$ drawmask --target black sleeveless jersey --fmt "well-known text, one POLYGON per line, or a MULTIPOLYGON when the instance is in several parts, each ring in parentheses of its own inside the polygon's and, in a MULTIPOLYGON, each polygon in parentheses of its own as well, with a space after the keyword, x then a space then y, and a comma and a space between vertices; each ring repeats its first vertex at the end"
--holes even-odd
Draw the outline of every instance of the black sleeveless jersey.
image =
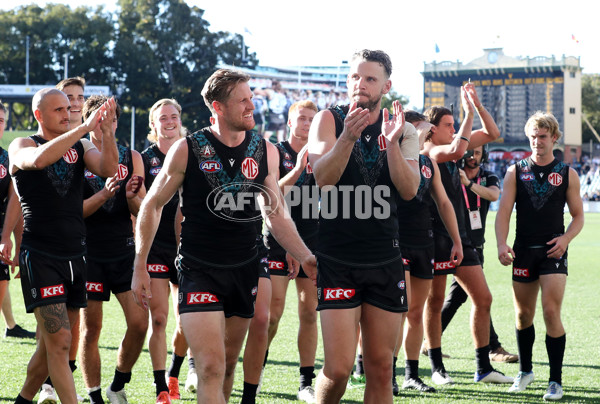
POLYGON ((430 158, 424 155, 419 155, 420 182, 417 194, 413 199, 409 201, 399 200, 398 209, 399 235, 400 246, 414 248, 426 248, 432 246, 434 242, 433 239, 432 220, 430 210, 430 206, 435 206, 430 193, 434 177, 436 174, 434 166, 430 158))
MULTIPOLYGON (((453 206, 456 215, 460 237, 463 245, 471 245, 466 229, 465 221, 464 202, 462 193, 459 169, 456 162, 449 161, 438 165, 443 185, 447 195, 453 206)), ((433 219, 433 225, 434 233, 450 237, 440 216, 437 206, 434 204, 429 208, 433 219)))
MULTIPOLYGON (((13 175, 24 218, 24 229, 21 247, 52 257, 64 259, 74 259, 82 256, 86 253, 85 238, 85 227, 83 219, 83 186, 85 165, 83 160, 84 148, 81 141, 77 141, 57 162, 41 170, 19 170, 13 175)), ((38 145, 48 142, 38 135, 34 135, 30 137, 38 145)))
POLYGON ((515 245, 523 247, 546 246, 546 242, 564 233, 564 208, 566 201, 566 193, 569 183, 569 166, 556 160, 545 166, 536 165, 530 157, 515 163, 515 170, 517 190, 516 197, 516 213, 517 211, 515 245))
MULTIPOLYGON (((313 197, 313 206, 318 207, 318 202, 319 194, 309 162, 306 167, 297 180, 292 189, 286 194, 286 200, 292 219, 295 223, 299 234, 304 241, 308 240, 316 236, 318 229, 318 210, 316 215, 311 208, 310 210, 309 204, 302 200, 302 196, 313 197)), ((276 144, 279 155, 279 174, 280 178, 285 177, 295 166, 298 154, 293 150, 288 141, 276 144)), ((270 250, 272 255, 278 255, 285 254, 285 250, 280 246, 270 232, 266 230, 266 244, 270 250)))
MULTIPOLYGON (((177 248, 175 229, 175 219, 179 202, 179 192, 176 192, 171 199, 163 208, 159 224, 153 243, 158 246, 171 249, 177 248)), ((144 165, 145 176, 144 183, 147 191, 149 190, 163 166, 164 162, 166 156, 161 152, 157 144, 152 144, 141 153, 144 165)))
MULTIPOLYGON (((119 160, 117 173, 120 187, 112 198, 108 199, 96 212, 86 218, 87 240, 88 256, 96 261, 115 261, 135 252, 131 216, 127 202, 126 193, 126 185, 133 173, 132 153, 130 149, 118 144, 119 160)), ((84 199, 89 198, 104 188, 107 179, 97 176, 86 169, 84 174, 85 178, 84 185, 84 199)))
MULTIPOLYGON (((479 198, 480 205, 479 209, 482 225, 482 229, 471 229, 469 211, 478 210, 477 205, 478 196, 470 189, 465 189, 469 202, 469 209, 467 210, 466 204, 464 201, 464 192, 462 199, 464 206, 463 210, 464 214, 465 225, 469 239, 471 240, 471 245, 478 247, 483 246, 485 242, 485 232, 487 216, 491 202, 484 198, 479 198)), ((499 178, 493 173, 480 168, 477 175, 473 180, 476 184, 479 180, 479 184, 484 187, 499 186, 499 178)))
MULTIPOLYGON (((376 265, 400 258, 398 238, 398 230, 397 207, 400 196, 391 180, 387 161, 386 142, 381 133, 383 117, 381 111, 378 121, 366 128, 355 143, 347 164, 336 186, 321 188, 321 206, 316 254, 345 264, 376 265)), ((343 132, 344 120, 350 106, 328 108, 333 115, 336 127, 336 139, 343 132)))
POLYGON ((8 198, 8 194, 11 177, 9 173, 9 157, 7 151, 0 147, 0 228, 1 230, 3 225, 7 204, 8 198))
POLYGON ((229 147, 223 144, 214 136, 209 128, 205 128, 185 138, 188 145, 188 160, 181 195, 181 207, 184 218, 182 225, 181 242, 179 251, 183 258, 211 264, 215 266, 236 266, 251 259, 256 255, 257 221, 262 219, 257 199, 263 188, 263 183, 268 173, 266 142, 260 136, 252 132, 247 132, 244 140, 239 146, 229 147))

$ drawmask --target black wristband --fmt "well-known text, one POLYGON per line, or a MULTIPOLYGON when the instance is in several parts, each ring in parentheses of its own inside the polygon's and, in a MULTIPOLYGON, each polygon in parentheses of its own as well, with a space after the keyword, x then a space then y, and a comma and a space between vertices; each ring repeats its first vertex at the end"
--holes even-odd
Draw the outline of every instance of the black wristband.
POLYGON ((466 187, 466 189, 470 190, 474 183, 475 182, 471 180, 470 182, 466 187))

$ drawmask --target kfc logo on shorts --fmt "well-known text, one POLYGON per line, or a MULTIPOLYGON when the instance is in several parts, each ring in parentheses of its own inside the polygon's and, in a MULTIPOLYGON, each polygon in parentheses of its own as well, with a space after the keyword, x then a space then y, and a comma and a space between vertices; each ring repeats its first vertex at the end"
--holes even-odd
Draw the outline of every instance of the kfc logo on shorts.
POLYGON ((46 298, 64 295, 65 293, 63 284, 59 284, 61 285, 48 286, 48 287, 41 288, 41 298, 46 298))
POLYGON ((84 171, 84 177, 89 180, 96 178, 97 176, 90 171, 86 169, 84 171))
POLYGON ((523 181, 530 181, 534 180, 534 175, 531 173, 523 173, 520 175, 520 179, 523 181))
POLYGON ((355 289, 332 288, 324 288, 324 300, 327 301, 336 300, 351 299, 355 294, 355 289))
POLYGON ((256 286, 252 288, 251 292, 252 296, 256 296, 257 294, 257 286, 256 286))
POLYGON ((446 270, 455 268, 455 264, 451 261, 447 261, 443 262, 435 262, 434 266, 434 270, 446 270))
POLYGON ((284 262, 276 261, 268 261, 269 265, 269 269, 277 269, 282 270, 286 267, 285 266, 284 262))
POLYGON ((168 267, 166 265, 158 264, 148 264, 147 267, 147 271, 153 273, 168 273, 169 271, 168 267))
POLYGON ((255 159, 251 157, 246 157, 243 161, 241 165, 241 169, 242 173, 247 179, 252 180, 256 178, 258 176, 259 168, 258 164, 255 159))
POLYGON ((116 179, 119 180, 124 180, 128 175, 128 170, 127 166, 123 165, 124 164, 119 164, 118 166, 118 170, 116 174, 116 179))
POLYGON ((217 297, 211 293, 205 292, 193 292, 187 294, 187 304, 200 304, 217 303, 218 301, 217 297))
POLYGON ((423 177, 429 179, 432 177, 432 173, 430 168, 426 166, 422 166, 421 168, 421 172, 423 177))
POLYGON ((399 289, 401 290, 405 290, 405 280, 402 280, 397 284, 399 289))
POLYGON ((513 274, 514 276, 528 278, 529 276, 529 272, 527 268, 518 268, 514 267, 513 270, 513 274))
POLYGON ((78 158, 78 154, 76 150, 72 148, 71 148, 63 155, 63 159, 69 164, 73 164, 76 163, 78 158))
POLYGON ((306 173, 309 174, 313 174, 313 172, 311 164, 308 162, 306 166, 306 173))
POLYGON ((378 136, 378 140, 379 150, 382 151, 387 149, 387 141, 384 135, 382 134, 381 134, 378 136))
POLYGON ((548 177, 548 181, 551 185, 555 186, 559 186, 561 185, 563 180, 561 175, 557 173, 551 173, 548 177))
POLYGON ((103 283, 97 282, 86 282, 86 288, 87 292, 103 293, 103 283))
POLYGON ((151 175, 156 176, 158 175, 162 167, 162 166, 160 167, 154 167, 151 169, 149 171, 151 175))
POLYGON ((0 165, 0 179, 1 179, 5 178, 7 174, 7 170, 5 166, 4 165, 0 165))

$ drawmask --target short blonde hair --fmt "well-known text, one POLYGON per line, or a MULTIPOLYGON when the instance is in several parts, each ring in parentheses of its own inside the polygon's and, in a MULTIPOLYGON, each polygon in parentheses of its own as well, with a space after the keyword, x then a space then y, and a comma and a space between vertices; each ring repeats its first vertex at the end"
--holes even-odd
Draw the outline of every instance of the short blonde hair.
MULTIPOLYGON (((156 102, 151 108, 149 112, 149 120, 150 132, 147 137, 150 142, 155 143, 158 141, 158 135, 155 129, 152 124, 153 122, 154 114, 157 110, 163 106, 168 105, 174 106, 179 113, 181 122, 181 115, 182 109, 179 103, 174 99, 165 98, 156 102)), ((180 124, 180 137, 185 137, 187 134, 187 129, 180 124)))
POLYGON ((298 101, 291 105, 288 111, 288 115, 289 117, 292 113, 301 108, 307 108, 313 110, 314 112, 318 112, 318 108, 317 107, 312 101, 308 100, 301 100, 303 101, 298 101))
POLYGON ((561 131, 559 129, 559 124, 556 118, 551 114, 540 111, 536 111, 528 120, 524 128, 526 136, 530 135, 534 129, 547 129, 549 134, 552 136, 556 136, 556 140, 560 139, 562 135, 561 131))

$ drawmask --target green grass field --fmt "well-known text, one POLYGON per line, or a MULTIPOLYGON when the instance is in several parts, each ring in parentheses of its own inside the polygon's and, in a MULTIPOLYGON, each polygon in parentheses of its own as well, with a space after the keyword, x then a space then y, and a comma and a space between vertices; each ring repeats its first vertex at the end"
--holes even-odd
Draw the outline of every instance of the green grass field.
MULTIPOLYGON (((567 346, 563 369, 564 403, 600 403, 600 343, 599 335, 600 306, 598 302, 600 267, 597 262, 600 249, 600 214, 587 214, 585 228, 572 244, 569 253, 570 272, 562 315, 567 333, 567 346)), ((474 354, 469 328, 469 303, 461 308, 443 336, 443 351, 453 356, 444 363, 457 384, 433 394, 424 395, 414 392, 407 392, 395 398, 395 402, 428 403, 540 403, 547 386, 548 368, 545 346, 545 328, 539 306, 535 323, 537 333, 533 359, 536 381, 523 393, 509 395, 506 391, 509 386, 477 385, 473 382, 474 354)), ((294 288, 290 288, 286 310, 276 338, 271 348, 262 390, 256 402, 263 403, 282 403, 295 402, 298 385, 298 358, 295 341, 297 332, 296 299, 294 288)), ((501 342, 509 351, 515 352, 514 314, 511 293, 511 270, 497 263, 493 228, 494 212, 490 212, 488 223, 485 273, 494 297, 492 317, 501 342)), ((0 403, 12 403, 25 379, 27 363, 34 349, 34 342, 3 338, 0 342, 0 403)), ((104 329, 100 342, 103 365, 102 374, 104 390, 112 379, 117 348, 124 331, 124 321, 114 297, 105 307, 104 329)), ((126 386, 130 403, 153 403, 155 399, 149 352, 145 348, 134 370, 131 383, 126 386)), ((19 281, 10 281, 14 312, 18 323, 31 330, 35 325, 34 317, 24 313, 19 281)), ((363 389, 348 389, 343 399, 344 403, 362 403, 363 389)), ((243 376, 240 362, 231 402, 240 402, 243 376)), ((184 362, 181 379, 182 402, 195 402, 195 396, 183 391, 187 366, 184 362)), ((420 370, 425 382, 430 382, 429 359, 421 357, 420 370)), ((499 364, 495 367, 510 376, 516 375, 519 364, 499 364)), ((75 379, 78 393, 85 396, 85 390, 80 371, 76 370, 75 379)), ((319 344, 317 368, 322 366, 322 348, 319 344)), ((398 361, 401 382, 404 361, 402 354, 398 361)), ((174 322, 169 321, 169 340, 174 322)))
POLYGON ((34 131, 5 131, 3 136, 0 140, 0 147, 7 149, 10 144, 15 138, 29 136, 35 133, 34 131))

